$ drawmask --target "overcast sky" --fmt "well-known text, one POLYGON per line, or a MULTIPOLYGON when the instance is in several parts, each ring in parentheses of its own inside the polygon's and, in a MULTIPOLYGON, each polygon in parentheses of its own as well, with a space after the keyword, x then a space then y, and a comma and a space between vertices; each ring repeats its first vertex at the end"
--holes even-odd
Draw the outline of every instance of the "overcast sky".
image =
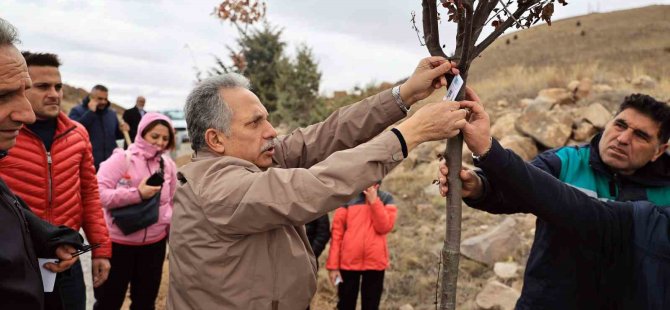
MULTIPOLYGON (((64 64, 60 69, 64 82, 87 90, 97 83, 110 87, 110 99, 125 107, 132 107, 136 95, 147 96, 147 109, 182 108, 185 98, 195 82, 195 67, 205 70, 213 64, 213 55, 226 56, 226 45, 234 45, 236 30, 210 15, 219 0, 169 1, 149 0, 85 1, 63 0, 38 1, 22 0, 3 0, 0 6, 0 15, 18 28, 22 42, 19 49, 37 52, 51 52, 59 54, 64 64)), ((342 0, 338 1, 314 0, 268 0, 267 17, 270 23, 284 28, 283 39, 289 43, 288 51, 293 52, 296 44, 304 43, 312 47, 322 72, 321 92, 350 89, 357 85, 365 85, 371 82, 395 81, 409 75, 420 58, 427 56, 425 47, 420 46, 409 21, 413 10, 420 21, 420 0, 342 0)), ((670 4, 670 1, 622 0, 599 1, 569 0, 569 6, 556 8, 554 19, 586 14, 593 11, 603 12, 655 4, 670 4)), ((454 36, 443 33, 442 38, 454 36)))

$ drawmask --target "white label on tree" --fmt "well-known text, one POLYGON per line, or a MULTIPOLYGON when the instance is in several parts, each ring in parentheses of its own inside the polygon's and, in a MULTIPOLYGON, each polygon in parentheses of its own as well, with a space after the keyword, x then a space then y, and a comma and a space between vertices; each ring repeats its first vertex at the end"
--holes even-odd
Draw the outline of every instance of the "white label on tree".
POLYGON ((456 98, 460 90, 463 85, 463 79, 459 76, 461 75, 455 75, 451 83, 443 100, 448 101, 454 101, 456 98))

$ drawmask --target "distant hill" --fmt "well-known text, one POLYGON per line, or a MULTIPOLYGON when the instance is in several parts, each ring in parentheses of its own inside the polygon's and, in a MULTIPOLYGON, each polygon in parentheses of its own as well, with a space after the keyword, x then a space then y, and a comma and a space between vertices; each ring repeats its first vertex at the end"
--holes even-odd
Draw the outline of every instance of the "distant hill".
MULTIPOLYGON (((507 34, 496 41, 477 59, 473 62, 469 75, 469 80, 472 85, 479 85, 501 83, 498 91, 491 89, 483 96, 492 99, 505 96, 510 90, 508 86, 514 86, 513 80, 519 79, 521 84, 526 82, 524 76, 512 76, 521 74, 528 75, 550 68, 558 75, 574 72, 584 75, 595 74, 594 78, 598 79, 600 72, 627 78, 635 74, 646 74, 658 80, 667 79, 670 74, 670 5, 655 5, 641 8, 605 13, 596 13, 555 21, 551 26, 541 25, 528 29, 507 34)), ((543 85, 547 86, 565 86, 563 85, 543 85)))
POLYGON ((516 65, 528 67, 559 66, 578 64, 585 64, 596 61, 607 63, 607 67, 616 68, 624 72, 632 65, 641 66, 650 75, 656 77, 670 73, 670 6, 655 5, 641 8, 607 13, 597 13, 555 21, 551 26, 543 25, 505 35, 495 42, 474 62, 470 72, 472 81, 484 79, 493 72, 516 65))

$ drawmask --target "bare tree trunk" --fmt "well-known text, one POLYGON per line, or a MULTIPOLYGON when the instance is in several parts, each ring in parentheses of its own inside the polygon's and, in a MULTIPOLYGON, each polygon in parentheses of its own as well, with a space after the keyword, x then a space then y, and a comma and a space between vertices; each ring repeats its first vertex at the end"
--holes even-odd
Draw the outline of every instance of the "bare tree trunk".
POLYGON ((454 310, 456 306, 456 299, 458 272, 460 257, 462 200, 461 190, 462 184, 458 173, 453 173, 461 170, 462 152, 463 138, 461 133, 457 136, 447 140, 447 147, 444 154, 450 172, 448 176, 448 181, 449 191, 447 196, 446 221, 446 227, 445 240, 442 252, 442 273, 440 309, 454 310))
MULTIPOLYGON (((527 27, 542 19, 550 23, 550 19, 553 12, 553 0, 534 0, 518 1, 516 9, 513 13, 509 8, 511 1, 507 2, 496 0, 478 0, 475 10, 475 0, 460 0, 454 1, 440 0, 441 4, 450 9, 449 19, 458 23, 456 42, 455 57, 449 59, 457 62, 463 84, 456 101, 465 100, 465 87, 470 63, 506 30, 512 26, 527 27), (493 32, 476 45, 483 28, 494 18, 498 19, 498 24, 493 32), (495 8, 500 5, 499 9, 495 8)), ((456 299, 458 272, 460 253, 462 206, 462 185, 459 175, 461 169, 462 159, 463 135, 459 135, 448 140, 444 155, 450 173, 447 178, 448 187, 446 215, 446 228, 445 239, 442 252, 440 309, 447 310, 454 310, 456 306, 456 299)), ((422 12, 424 37, 429 53, 433 56, 440 56, 448 58, 440 46, 438 29, 439 17, 437 10, 437 0, 422 0, 422 12)), ((447 75, 447 80, 451 83, 453 76, 447 75)), ((565 1, 558 0, 560 4, 567 5, 565 1)))
MULTIPOLYGON (((442 273, 440 309, 451 310, 456 309, 456 299, 458 272, 460 257, 462 204, 462 184, 458 174, 461 169, 463 138, 461 133, 455 137, 448 140, 444 155, 449 169, 448 182, 449 192, 447 196, 445 241, 442 252, 442 273)), ((464 100, 465 85, 470 64, 473 43, 473 0, 464 0, 459 3, 458 9, 459 13, 456 54, 458 58, 460 74, 464 82, 456 100, 464 100)), ((445 56, 439 44, 439 39, 436 2, 429 0, 423 0, 423 21, 426 44, 432 56, 445 56)), ((447 76, 447 80, 451 83, 453 76, 447 76)))

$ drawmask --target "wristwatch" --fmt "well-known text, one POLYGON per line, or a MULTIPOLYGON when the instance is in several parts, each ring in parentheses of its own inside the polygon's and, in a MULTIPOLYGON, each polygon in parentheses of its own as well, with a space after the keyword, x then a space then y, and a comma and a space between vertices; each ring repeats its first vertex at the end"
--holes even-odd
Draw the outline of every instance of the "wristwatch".
POLYGON ((399 85, 392 88, 392 96, 394 97, 395 101, 395 102, 402 111, 407 114, 409 112, 410 108, 408 108, 406 104, 403 101, 400 95, 400 85, 399 85))
POLYGON ((473 152, 472 155, 473 160, 477 161, 481 161, 485 159, 488 154, 490 153, 492 146, 492 137, 490 137, 490 141, 489 148, 484 151, 481 155, 475 155, 473 152))

